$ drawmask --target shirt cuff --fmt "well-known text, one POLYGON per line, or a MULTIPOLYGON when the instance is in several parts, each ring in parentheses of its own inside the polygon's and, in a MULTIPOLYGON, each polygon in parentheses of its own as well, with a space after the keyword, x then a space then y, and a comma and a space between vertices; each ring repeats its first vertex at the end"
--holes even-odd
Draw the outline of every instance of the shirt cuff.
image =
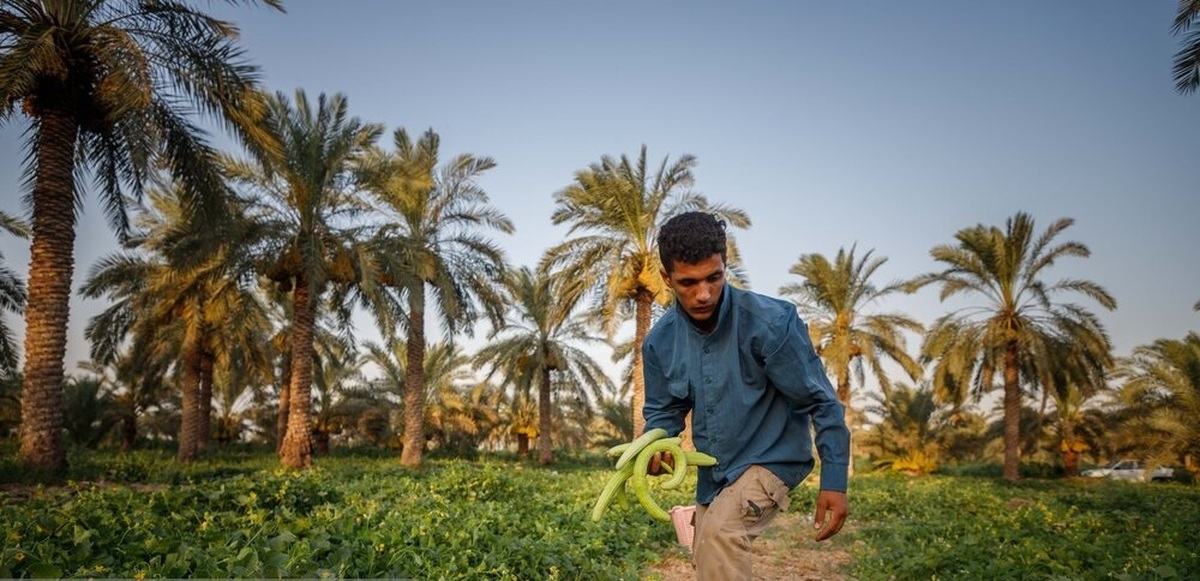
POLYGON ((822 462, 820 472, 820 490, 828 490, 846 493, 848 480, 848 464, 822 462))

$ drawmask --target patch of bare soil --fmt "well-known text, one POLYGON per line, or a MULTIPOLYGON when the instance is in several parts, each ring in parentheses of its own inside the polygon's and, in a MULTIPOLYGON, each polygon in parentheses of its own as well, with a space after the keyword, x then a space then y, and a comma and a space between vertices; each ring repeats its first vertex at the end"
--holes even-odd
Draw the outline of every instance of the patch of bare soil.
MULTIPOLYGON (((754 558, 753 571, 755 579, 767 581, 802 581, 821 580, 844 581, 850 578, 845 574, 851 561, 850 546, 852 542, 851 524, 847 524, 837 536, 830 540, 819 543, 813 540, 812 515, 792 511, 780 514, 764 534, 755 541, 753 547, 754 558)), ((687 581, 695 578, 688 549, 678 545, 677 550, 649 569, 645 579, 658 581, 687 581)))

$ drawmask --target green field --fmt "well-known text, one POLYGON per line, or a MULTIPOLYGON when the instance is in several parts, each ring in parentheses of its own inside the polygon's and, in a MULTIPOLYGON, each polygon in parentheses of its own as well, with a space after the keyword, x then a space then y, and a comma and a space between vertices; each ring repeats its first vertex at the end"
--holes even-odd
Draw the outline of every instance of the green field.
MULTIPOLYGON (((281 470, 270 453, 228 453, 181 468, 166 452, 143 451, 130 455, 83 453, 72 456, 72 485, 52 489, 20 483, 11 452, 0 458, 4 484, 0 514, 0 577, 404 577, 424 579, 637 579, 666 554, 679 554, 670 526, 652 520, 635 504, 615 507, 599 524, 588 521, 588 512, 610 470, 599 457, 566 458, 556 468, 540 468, 508 456, 471 460, 431 458, 419 473, 401 468, 393 457, 347 453, 321 458, 315 468, 298 474, 281 470)), ((852 529, 836 540, 853 552, 846 576, 864 579, 1190 578, 1200 573, 1200 559, 1195 544, 1200 525, 1200 487, 1027 479, 1018 484, 983 478, 936 476, 917 478, 859 474, 852 482, 852 529)), ((691 491, 655 491, 661 505, 687 504, 691 491)), ((811 511, 813 490, 802 487, 795 491, 793 511, 811 511)))

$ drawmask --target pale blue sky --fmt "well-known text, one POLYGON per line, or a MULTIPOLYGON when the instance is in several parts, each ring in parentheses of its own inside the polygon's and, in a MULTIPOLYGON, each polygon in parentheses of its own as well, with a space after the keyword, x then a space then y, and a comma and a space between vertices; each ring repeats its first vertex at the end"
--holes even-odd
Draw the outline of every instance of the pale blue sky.
MULTIPOLYGON (((574 172, 607 155, 635 154, 644 143, 653 162, 687 153, 698 156, 696 189, 715 201, 744 208, 755 222, 750 230, 736 232, 753 289, 770 293, 797 279, 786 272, 803 252, 832 254, 853 244, 887 258, 880 282, 936 269, 928 250, 974 223, 999 225, 1019 210, 1033 214, 1041 229, 1060 216, 1077 220, 1061 239, 1085 242, 1094 256, 1060 263, 1049 277, 1086 277, 1109 288, 1120 308, 1102 315, 1119 354, 1160 337, 1177 338, 1200 327, 1200 315, 1190 308, 1200 297, 1200 206, 1194 165, 1200 152, 1200 97, 1175 94, 1171 77, 1173 0, 961 2, 682 2, 306 1, 287 2, 287 15, 263 9, 218 8, 241 26, 245 47, 272 90, 346 93, 352 114, 394 128, 438 131, 445 155, 467 152, 494 157, 499 164, 482 182, 495 203, 515 221, 518 232, 499 240, 516 264, 531 264, 565 232, 550 225, 552 194, 570 183, 574 172)), ((18 213, 22 119, 0 127, 0 209, 18 213)), ((116 247, 99 211, 90 204, 80 224, 75 287, 96 259, 116 247)), ((879 310, 901 310, 928 324, 945 311, 931 290, 878 305, 879 310)), ((80 331, 100 305, 75 301, 67 370, 87 355, 80 331)), ((6 263, 24 273, 29 251, 13 240, 0 240, 6 263)))

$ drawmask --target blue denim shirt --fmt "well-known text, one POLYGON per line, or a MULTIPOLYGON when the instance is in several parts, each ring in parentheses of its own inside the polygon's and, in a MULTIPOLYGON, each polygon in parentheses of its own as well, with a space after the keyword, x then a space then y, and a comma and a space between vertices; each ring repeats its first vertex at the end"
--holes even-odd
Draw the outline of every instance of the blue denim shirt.
POLYGON ((668 310, 649 332, 642 346, 645 384, 644 429, 663 428, 672 436, 682 431, 686 414, 693 410, 693 440, 697 449, 718 458, 717 466, 699 468, 697 503, 709 504, 721 489, 735 481, 751 464, 764 466, 793 488, 813 470, 811 423, 822 464, 819 487, 823 490, 846 491, 850 433, 844 422, 844 412, 795 307, 784 301, 727 285, 723 287, 717 325, 708 336, 700 332, 678 305, 668 310))

